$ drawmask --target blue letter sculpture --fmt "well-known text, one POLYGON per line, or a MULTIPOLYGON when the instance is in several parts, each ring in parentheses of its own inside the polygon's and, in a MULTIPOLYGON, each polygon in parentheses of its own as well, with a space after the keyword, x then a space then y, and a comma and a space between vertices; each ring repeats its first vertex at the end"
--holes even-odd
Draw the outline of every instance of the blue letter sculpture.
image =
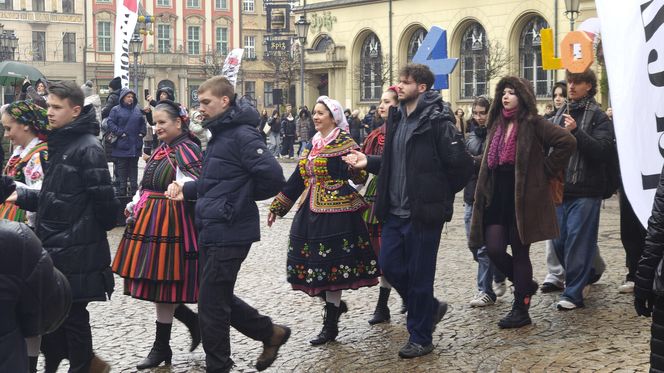
POLYGON ((426 65, 431 69, 435 76, 435 80, 433 88, 437 90, 448 88, 448 76, 454 69, 458 61, 458 58, 448 58, 447 47, 446 31, 439 27, 433 26, 423 41, 412 60, 414 63, 418 63, 426 65))

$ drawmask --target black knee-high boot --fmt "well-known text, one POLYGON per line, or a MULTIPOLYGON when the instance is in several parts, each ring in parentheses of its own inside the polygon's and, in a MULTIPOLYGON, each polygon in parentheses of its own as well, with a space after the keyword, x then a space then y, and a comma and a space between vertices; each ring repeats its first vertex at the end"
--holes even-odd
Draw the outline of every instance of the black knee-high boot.
POLYGON ((372 325, 389 321, 391 316, 390 311, 388 305, 389 296, 391 291, 391 288, 380 287, 379 298, 372 318, 368 322, 372 325))
POLYGON ((316 338, 309 342, 313 345, 321 345, 334 340, 338 334, 338 323, 340 315, 340 307, 335 306, 333 303, 326 302, 325 307, 325 314, 323 322, 323 327, 321 331, 316 338))
POLYGON ((198 346, 201 342, 201 334, 200 330, 198 314, 194 312, 189 308, 181 303, 175 310, 174 317, 178 320, 185 324, 189 331, 191 336, 190 352, 193 352, 198 346))
POLYGON ((157 321, 156 324, 156 337, 152 348, 147 357, 137 365, 137 369, 143 369, 157 367, 163 362, 167 365, 171 365, 172 352, 169 344, 172 326, 172 324, 165 324, 157 321))

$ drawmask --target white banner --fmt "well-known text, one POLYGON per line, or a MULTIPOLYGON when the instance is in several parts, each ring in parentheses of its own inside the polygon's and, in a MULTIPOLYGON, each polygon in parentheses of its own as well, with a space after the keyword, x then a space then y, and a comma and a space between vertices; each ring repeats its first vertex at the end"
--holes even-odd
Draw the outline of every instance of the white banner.
POLYGON ((601 35, 609 82, 617 144, 621 167, 622 179, 626 194, 642 224, 646 226, 651 213, 654 196, 662 168, 664 151, 664 0, 625 0, 621 1, 609 0, 596 0, 597 11, 602 25, 601 35))
POLYGON ((240 70, 242 57, 243 57, 243 48, 238 48, 231 51, 226 58, 223 66, 221 75, 227 78, 231 84, 235 87, 237 82, 237 77, 240 70))
POLYGON ((133 35, 138 16, 138 6, 139 0, 116 0, 115 44, 114 53, 114 77, 121 77, 122 81, 122 87, 128 87, 129 83, 129 49, 130 41, 133 35))

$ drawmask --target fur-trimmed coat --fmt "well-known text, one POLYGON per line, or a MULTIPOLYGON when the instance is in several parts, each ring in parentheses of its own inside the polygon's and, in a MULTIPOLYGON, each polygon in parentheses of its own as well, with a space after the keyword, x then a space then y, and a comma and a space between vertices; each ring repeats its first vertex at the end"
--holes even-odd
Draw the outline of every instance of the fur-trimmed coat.
MULTIPOLYGON (((559 229, 549 180, 567 165, 569 158, 576 147, 576 140, 568 131, 547 121, 540 116, 531 116, 529 121, 519 124, 515 168, 515 205, 516 223, 520 240, 525 244, 559 237, 559 229), (553 149, 547 157, 545 151, 548 146, 553 149)), ((485 245, 484 230, 484 214, 492 199, 494 176, 487 163, 488 151, 484 151, 478 178, 471 224, 470 247, 480 247, 485 245)), ((489 146, 498 127, 493 125, 489 132, 485 146, 489 146)))

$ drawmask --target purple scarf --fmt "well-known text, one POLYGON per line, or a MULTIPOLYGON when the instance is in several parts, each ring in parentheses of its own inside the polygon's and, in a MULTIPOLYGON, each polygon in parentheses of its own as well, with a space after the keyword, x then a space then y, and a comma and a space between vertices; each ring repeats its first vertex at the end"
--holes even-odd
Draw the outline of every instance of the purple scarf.
POLYGON ((502 117, 495 133, 490 143, 488 157, 487 157, 489 169, 495 169, 497 166, 507 164, 515 164, 516 152, 516 143, 518 128, 518 124, 515 120, 512 131, 505 142, 506 123, 515 116, 518 111, 518 107, 512 110, 507 110, 503 108, 502 111, 502 117))

